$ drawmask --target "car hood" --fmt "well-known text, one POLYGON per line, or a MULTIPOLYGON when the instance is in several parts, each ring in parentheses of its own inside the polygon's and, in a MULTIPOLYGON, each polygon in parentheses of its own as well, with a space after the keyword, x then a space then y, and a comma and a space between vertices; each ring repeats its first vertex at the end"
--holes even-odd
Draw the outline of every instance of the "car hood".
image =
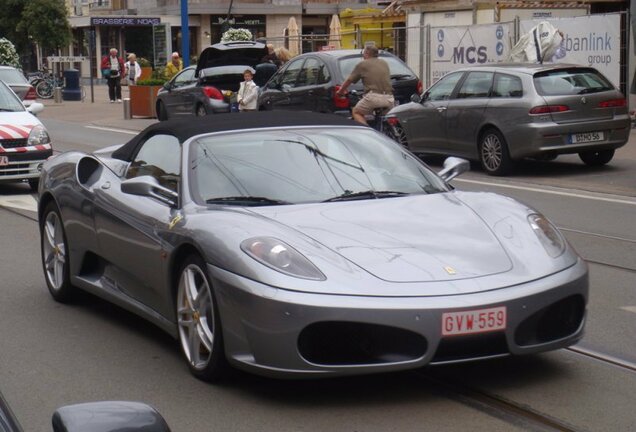
POLYGON ((9 139, 15 139, 28 138, 30 132, 33 127, 42 123, 34 116, 28 112, 24 111, 20 111, 18 112, 4 112, 0 113, 0 140, 9 139))
POLYGON ((253 208, 254 212, 283 224, 300 232, 329 248, 372 275, 389 282, 417 282, 446 281, 480 277, 509 271, 513 266, 509 257, 496 236, 482 219, 468 206, 451 194, 437 194, 433 195, 329 203, 325 204, 253 208))

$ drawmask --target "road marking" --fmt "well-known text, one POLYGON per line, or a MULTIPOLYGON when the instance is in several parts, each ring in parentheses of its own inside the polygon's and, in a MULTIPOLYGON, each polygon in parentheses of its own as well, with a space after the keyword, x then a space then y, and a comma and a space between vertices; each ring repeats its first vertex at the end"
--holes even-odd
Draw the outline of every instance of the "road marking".
POLYGON ((137 132, 129 130, 113 128, 106 127, 92 126, 84 126, 87 128, 100 130, 119 133, 132 135, 136 135, 140 132, 137 132))
POLYGON ((622 306, 624 307, 621 307, 619 308, 628 312, 636 313, 636 306, 622 306))
POLYGON ((8 195, 0 196, 0 206, 9 208, 13 208, 37 212, 37 202, 33 195, 27 194, 20 195, 8 195))
POLYGON ((610 198, 563 191, 537 188, 533 187, 520 186, 498 183, 464 179, 455 179, 452 181, 461 182, 498 187, 519 190, 542 193, 556 195, 600 201, 616 203, 636 206, 636 201, 632 200, 616 198, 610 198))

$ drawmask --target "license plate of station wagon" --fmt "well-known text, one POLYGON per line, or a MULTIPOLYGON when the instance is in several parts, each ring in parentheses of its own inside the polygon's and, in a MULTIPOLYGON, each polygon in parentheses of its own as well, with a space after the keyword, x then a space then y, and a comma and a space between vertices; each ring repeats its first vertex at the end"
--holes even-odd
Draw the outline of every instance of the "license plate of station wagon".
POLYGON ((458 312, 448 312, 442 314, 442 336, 448 336, 472 334, 501 330, 506 329, 506 306, 458 312))
POLYGON ((7 156, 0 156, 0 166, 8 166, 9 162, 9 160, 7 156))
POLYGON ((571 134, 569 136, 569 143, 573 144, 582 143, 596 142, 605 140, 603 131, 597 131, 595 132, 591 132, 571 134))

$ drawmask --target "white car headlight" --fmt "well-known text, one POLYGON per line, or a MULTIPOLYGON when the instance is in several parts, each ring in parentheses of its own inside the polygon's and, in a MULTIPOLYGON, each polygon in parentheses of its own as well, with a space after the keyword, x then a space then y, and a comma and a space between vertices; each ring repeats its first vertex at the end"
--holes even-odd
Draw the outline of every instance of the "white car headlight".
POLYGON ((51 141, 48 133, 44 126, 40 125, 35 125, 31 130, 28 138, 27 145, 31 146, 49 144, 51 141))
POLYGON ((316 266, 298 251, 280 240, 270 237, 257 237, 245 240, 241 244, 241 249, 251 257, 257 261, 275 270, 288 275, 300 278, 314 280, 326 280, 326 278, 316 266))
POLYGON ((566 246, 565 240, 556 227, 543 216, 539 214, 533 214, 527 217, 530 225, 542 244, 549 256, 556 258, 564 253, 566 246))

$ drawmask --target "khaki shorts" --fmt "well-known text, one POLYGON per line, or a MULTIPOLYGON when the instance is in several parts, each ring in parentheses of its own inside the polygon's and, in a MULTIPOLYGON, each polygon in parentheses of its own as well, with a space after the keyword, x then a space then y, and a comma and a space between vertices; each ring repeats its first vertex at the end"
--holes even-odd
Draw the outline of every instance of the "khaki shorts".
POLYGON ((368 115, 373 114, 374 109, 382 108, 389 109, 394 107, 394 99, 393 95, 369 92, 368 91, 362 98, 355 106, 356 111, 363 115, 368 115))

